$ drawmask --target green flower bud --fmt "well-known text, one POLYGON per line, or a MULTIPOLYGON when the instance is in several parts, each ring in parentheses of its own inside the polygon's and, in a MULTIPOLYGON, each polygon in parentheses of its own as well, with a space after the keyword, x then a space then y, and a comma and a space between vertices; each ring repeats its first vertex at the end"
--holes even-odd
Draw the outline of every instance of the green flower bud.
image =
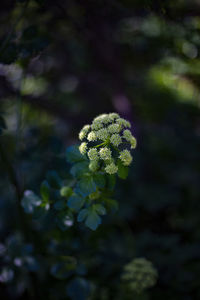
POLYGON ((115 146, 117 146, 121 144, 122 142, 122 140, 119 134, 113 134, 110 139, 110 142, 115 146))
POLYGON ((158 274, 152 263, 144 258, 137 258, 128 263, 124 268, 124 272, 122 276, 122 280, 127 284, 130 290, 140 293, 146 289, 151 287, 154 286, 157 280, 158 274))
POLYGON ((88 156, 90 160, 94 161, 98 161, 99 159, 98 152, 96 148, 91 148, 88 152, 88 156))
POLYGON ((96 141, 97 139, 97 137, 94 131, 91 131, 88 135, 87 139, 89 140, 87 141, 96 141))
POLYGON ((115 133, 119 133, 121 129, 119 124, 112 124, 108 126, 108 132, 111 134, 115 133))
POLYGON ((111 160, 112 158, 112 152, 111 151, 108 147, 104 147, 100 149, 99 154, 101 159, 106 160, 111 160))
POLYGON ((131 126, 130 122, 122 118, 118 118, 116 121, 116 123, 123 127, 127 127, 130 128, 131 126))
POLYGON ((137 145, 137 141, 136 141, 135 137, 132 136, 131 140, 130 138, 131 149, 135 149, 137 145))
POLYGON ((117 113, 116 113, 109 113, 109 119, 111 122, 120 117, 119 116, 117 113))
POLYGON ((64 197, 68 197, 72 195, 73 191, 71 187, 65 186, 66 187, 62 187, 60 191, 60 195, 64 197))
POLYGON ((82 140, 85 138, 90 128, 90 125, 85 125, 81 130, 79 134, 79 139, 82 140))
POLYGON ((109 164, 105 167, 105 172, 111 175, 117 173, 118 169, 118 167, 113 163, 109 164))
POLYGON ((107 129, 105 128, 103 128, 101 129, 96 132, 96 134, 98 138, 99 139, 103 141, 105 141, 109 138, 109 134, 107 129))
POLYGON ((98 161, 94 160, 92 160, 89 165, 89 169, 93 172, 96 172, 99 168, 99 166, 98 161))
POLYGON ((119 157, 124 165, 127 166, 129 166, 130 165, 132 161, 132 157, 129 150, 126 149, 124 150, 120 153, 119 157))
POLYGON ((79 146, 79 149, 80 153, 84 155, 85 153, 86 155, 87 149, 87 144, 88 143, 84 142, 80 144, 82 145, 79 146))

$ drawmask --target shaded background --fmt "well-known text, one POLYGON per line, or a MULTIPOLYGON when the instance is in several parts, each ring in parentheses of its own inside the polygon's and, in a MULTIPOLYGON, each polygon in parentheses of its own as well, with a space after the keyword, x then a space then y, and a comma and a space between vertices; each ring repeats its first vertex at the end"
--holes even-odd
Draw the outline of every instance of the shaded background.
MULTIPOLYGON (((199 190, 200 152, 200 84, 200 2, 179 0, 174 1, 88 0, 59 1, 41 0, 20 1, 2 0, 0 18, 0 112, 7 125, 0 138, 0 259, 0 299, 7 299, 93 299, 97 300, 120 299, 133 299, 134 295, 128 295, 120 284, 120 278, 123 266, 135 257, 145 257, 153 262, 159 273, 159 279, 156 286, 136 299, 200 300, 200 194, 199 190), (78 142, 77 135, 83 124, 90 123, 97 114, 114 111, 131 121, 138 143, 128 180, 117 183, 116 198, 119 203, 118 211, 105 219, 99 229, 94 233, 77 225, 62 231, 53 228, 48 224, 33 220, 22 212, 20 202, 24 189, 39 190, 39 186, 48 170, 57 170, 61 177, 67 176, 69 167, 65 161, 64 153, 67 146, 78 142), (75 261, 76 271, 69 273, 75 261)), ((1 128, 5 124, 0 118, 1 128)))

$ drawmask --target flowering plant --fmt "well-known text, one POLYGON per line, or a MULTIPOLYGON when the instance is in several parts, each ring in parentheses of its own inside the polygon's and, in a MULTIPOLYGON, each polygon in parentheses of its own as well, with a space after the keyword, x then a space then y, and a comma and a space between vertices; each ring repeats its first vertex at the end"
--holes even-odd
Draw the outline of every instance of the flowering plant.
POLYGON ((130 122, 124 119, 119 117, 118 113, 111 113, 109 114, 103 114, 99 116, 94 119, 91 125, 85 125, 82 129, 79 134, 79 138, 82 142, 79 148, 82 155, 87 154, 90 161, 89 167, 91 171, 95 171, 99 169, 103 163, 105 166, 104 171, 109 174, 116 174, 119 170, 119 165, 128 166, 132 163, 132 156, 129 149, 134 149, 136 146, 136 140, 129 129, 127 129, 131 127, 130 122))
POLYGON ((101 114, 94 119, 91 125, 85 125, 81 130, 79 134, 79 138, 81 142, 80 146, 72 146, 67 148, 66 155, 67 162, 73 165, 69 171, 73 178, 67 179, 61 179, 56 172, 48 172, 46 180, 41 184, 40 196, 35 195, 33 191, 25 191, 22 201, 22 205, 27 213, 32 213, 38 215, 51 213, 55 218, 55 222, 63 231, 74 224, 75 219, 79 222, 84 222, 87 227, 94 230, 101 224, 102 216, 109 211, 117 208, 117 201, 112 198, 117 174, 120 178, 125 179, 128 174, 128 168, 132 161, 132 156, 130 150, 136 148, 136 140, 130 131, 131 123, 122 118, 117 113, 101 114))

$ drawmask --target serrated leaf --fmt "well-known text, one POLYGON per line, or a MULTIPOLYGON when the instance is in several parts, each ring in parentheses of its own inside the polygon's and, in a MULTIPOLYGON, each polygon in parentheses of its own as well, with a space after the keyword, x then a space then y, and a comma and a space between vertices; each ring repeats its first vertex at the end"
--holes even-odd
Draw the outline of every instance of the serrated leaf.
POLYGON ((86 197, 90 194, 95 192, 96 190, 96 185, 92 176, 86 176, 84 177, 78 182, 76 187, 76 191, 84 197, 86 197))
POLYGON ((82 209, 79 213, 77 217, 77 221, 80 222, 81 222, 87 217, 89 212, 88 209, 82 209))
POLYGON ((73 146, 71 146, 66 149, 66 158, 67 162, 72 163, 80 162, 88 159, 87 158, 87 157, 81 154, 79 150, 77 145, 73 146))
POLYGON ((75 211, 79 211, 80 209, 83 205, 85 201, 85 199, 84 198, 80 196, 75 194, 76 195, 72 195, 68 200, 67 203, 68 207, 75 210, 75 211))
POLYGON ((74 164, 70 171, 71 174, 75 177, 80 178, 81 176, 89 171, 88 166, 88 162, 86 161, 81 161, 83 162, 79 162, 75 164, 74 164))
POLYGON ((98 214, 97 214, 95 210, 90 210, 87 218, 85 222, 85 225, 91 229, 94 230, 96 230, 99 225, 100 223, 101 225, 101 219, 98 214))

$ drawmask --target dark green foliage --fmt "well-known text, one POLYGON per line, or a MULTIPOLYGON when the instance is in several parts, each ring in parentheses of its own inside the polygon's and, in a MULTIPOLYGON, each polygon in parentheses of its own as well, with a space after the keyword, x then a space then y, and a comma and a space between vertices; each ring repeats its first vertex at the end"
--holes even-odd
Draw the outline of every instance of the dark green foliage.
POLYGON ((124 166, 120 160, 118 160, 118 165, 117 163, 118 169, 118 176, 122 179, 126 179, 128 175, 128 167, 124 166))
MULTIPOLYGON (((53 300, 161 300, 199 300, 200 252, 199 184, 200 162, 199 121, 200 115, 199 104, 200 66, 199 17, 200 6, 198 1, 153 1, 147 0, 127 1, 73 1, 26 0, 12 1, 2 0, 0 14, 0 174, 0 298, 4 300, 44 299, 53 300), (87 160, 74 148, 67 152, 67 162, 64 154, 66 146, 77 143, 77 137, 82 125, 89 123, 97 114, 117 111, 132 123, 133 134, 137 137, 138 145, 134 154, 132 166, 125 181, 113 176, 102 176, 101 170, 93 175, 92 193, 83 197, 77 190, 77 195, 86 202, 77 213, 67 205, 80 178, 78 174, 86 172, 87 160), (125 266, 134 259, 144 257, 152 262, 160 275, 157 284, 140 295, 132 291, 121 278, 125 266), (102 221, 96 230, 90 230, 85 224, 90 214, 89 224, 93 229, 102 221)), ((120 169, 121 176, 126 178, 126 170, 120 169)))

